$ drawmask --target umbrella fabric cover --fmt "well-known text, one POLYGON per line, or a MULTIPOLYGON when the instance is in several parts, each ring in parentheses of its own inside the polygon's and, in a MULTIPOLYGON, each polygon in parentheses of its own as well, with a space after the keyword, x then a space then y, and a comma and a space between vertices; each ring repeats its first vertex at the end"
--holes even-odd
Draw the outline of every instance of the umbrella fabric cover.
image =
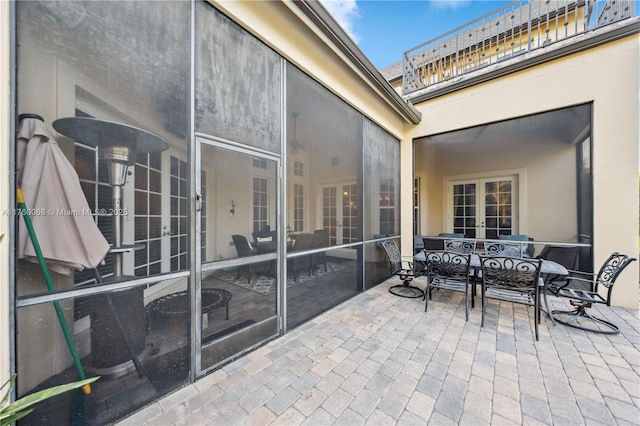
MULTIPOLYGON (((30 214, 38 241, 50 269, 68 276, 74 269, 94 268, 103 260, 109 249, 109 245, 94 221, 88 204, 81 187, 77 174, 42 121, 31 118, 26 118, 21 121, 18 133, 17 183, 21 186, 26 204, 30 214)), ((37 262, 36 254, 23 220, 19 220, 18 251, 18 258, 37 262)))

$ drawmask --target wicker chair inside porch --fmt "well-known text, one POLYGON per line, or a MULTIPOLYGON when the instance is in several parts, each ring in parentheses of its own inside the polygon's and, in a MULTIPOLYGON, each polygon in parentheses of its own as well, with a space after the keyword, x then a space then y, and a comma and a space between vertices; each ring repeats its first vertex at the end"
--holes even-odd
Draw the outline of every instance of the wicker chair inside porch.
MULTIPOLYGON (((247 238, 242 235, 234 234, 232 236, 232 240, 236 249, 238 257, 243 257, 252 256, 255 254, 253 249, 249 244, 247 238)), ((248 283, 251 283, 252 266, 250 263, 249 265, 241 266, 237 268, 236 279, 239 279, 241 271, 245 271, 248 275, 248 283)))

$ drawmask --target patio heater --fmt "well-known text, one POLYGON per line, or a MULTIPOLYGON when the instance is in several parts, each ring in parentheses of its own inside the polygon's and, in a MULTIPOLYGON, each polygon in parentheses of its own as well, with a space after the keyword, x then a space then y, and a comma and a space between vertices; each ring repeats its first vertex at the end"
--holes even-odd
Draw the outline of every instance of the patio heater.
MULTIPOLYGON (((52 124, 57 132, 81 143, 98 148, 99 159, 107 163, 109 172, 108 181, 112 187, 113 243, 108 253, 115 256, 113 276, 103 281, 97 272, 98 281, 105 284, 128 280, 135 277, 123 276, 123 253, 145 248, 141 245, 123 245, 122 224, 123 216, 122 193, 129 174, 129 167, 134 166, 137 154, 159 152, 168 149, 168 143, 150 132, 125 124, 84 117, 69 117, 56 120, 52 124)), ((92 296, 91 330, 92 366, 100 376, 115 378, 125 374, 138 367, 137 357, 145 348, 146 320, 144 308, 143 287, 121 290, 104 295, 92 296)))
POLYGON ((124 124, 83 117, 71 117, 54 120, 53 125, 54 129, 64 135, 79 142, 99 148, 99 158, 107 163, 109 167, 109 183, 112 187, 113 215, 113 245, 109 252, 115 254, 114 276, 119 277, 123 274, 122 256, 124 252, 135 250, 136 246, 126 246, 122 244, 122 190, 127 181, 130 166, 135 166, 136 154, 159 152, 168 149, 168 143, 157 136, 144 130, 124 124))

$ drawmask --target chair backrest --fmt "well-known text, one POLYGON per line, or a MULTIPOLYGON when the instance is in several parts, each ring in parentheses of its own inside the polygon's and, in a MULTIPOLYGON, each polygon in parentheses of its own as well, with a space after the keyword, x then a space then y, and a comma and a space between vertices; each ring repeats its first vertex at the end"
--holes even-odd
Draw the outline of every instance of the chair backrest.
POLYGON ((437 277, 448 279, 463 280, 469 280, 470 261, 471 255, 444 251, 433 251, 431 252, 426 252, 425 254, 427 269, 427 273, 430 278, 437 277))
POLYGON ((439 237, 450 238, 463 238, 466 236, 462 233, 441 233, 440 232, 439 237))
POLYGON ((242 257, 249 256, 253 255, 254 253, 249 244, 246 238, 241 235, 235 234, 231 236, 237 251, 238 257, 242 257))
POLYGON ((632 262, 636 260, 636 259, 620 253, 614 252, 604 263, 600 269, 596 277, 594 291, 598 291, 598 286, 602 285, 610 290, 607 299, 610 299, 610 291, 617 278, 624 269, 632 262))
POLYGON ((541 259, 550 260, 560 264, 570 271, 577 269, 577 266, 579 251, 578 247, 560 246, 554 246, 546 245, 537 257, 541 259))
POLYGON ((526 259, 503 256, 480 256, 481 264, 483 285, 492 286, 497 286, 511 290, 524 291, 538 290, 538 286, 542 261, 539 259, 526 259))
POLYGON ((328 247, 330 242, 329 230, 319 229, 314 231, 313 243, 311 247, 316 248, 328 247))
POLYGON ((385 251, 386 254, 389 261, 391 271, 395 271, 402 268, 402 260, 400 251, 395 240, 385 240, 380 242, 381 245, 385 251))
POLYGON ((309 250, 312 248, 314 240, 314 234, 306 233, 300 233, 302 234, 297 234, 292 237, 295 241, 292 251, 298 251, 309 250))
POLYGON ((457 239, 444 239, 444 251, 451 252, 461 254, 474 254, 476 247, 476 240, 457 239))
POLYGON ((266 231, 256 231, 252 233, 252 236, 254 240, 254 243, 267 242, 273 242, 277 241, 277 231, 268 231, 264 230, 266 231))
MULTIPOLYGON (((515 241, 534 241, 534 239, 524 234, 517 235, 498 235, 498 239, 502 240, 515 241)), ((522 257, 533 257, 535 251, 535 247, 531 244, 522 244, 522 257)))
POLYGON ((421 250, 424 249, 424 243, 422 237, 419 235, 414 235, 413 237, 413 241, 414 251, 416 252, 421 250))
POLYGON ((429 251, 433 250, 434 251, 443 251, 444 249, 444 239, 440 238, 437 238, 423 237, 423 246, 425 250, 429 251))
POLYGON ((525 245, 518 243, 508 243, 488 242, 484 242, 483 246, 485 255, 517 257, 520 258, 524 257, 525 251, 525 245))

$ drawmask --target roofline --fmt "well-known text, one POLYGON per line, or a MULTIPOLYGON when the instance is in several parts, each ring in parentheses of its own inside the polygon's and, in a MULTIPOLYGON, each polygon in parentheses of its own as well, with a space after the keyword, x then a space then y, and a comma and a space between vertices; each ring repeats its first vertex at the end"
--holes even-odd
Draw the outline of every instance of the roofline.
POLYGON ((407 120, 412 124, 419 124, 423 115, 410 102, 403 99, 377 69, 352 40, 342 28, 318 1, 306 0, 293 0, 294 5, 317 26, 335 45, 339 50, 349 58, 359 71, 368 76, 370 80, 385 96, 387 101, 407 120))
POLYGON ((557 49, 550 50, 515 63, 502 66, 492 71, 475 76, 469 75, 457 82, 445 84, 441 87, 415 96, 407 95, 406 97, 414 104, 420 103, 451 93, 483 83, 517 72, 554 60, 590 49, 621 39, 640 33, 640 18, 633 18, 634 22, 596 35, 576 42, 568 44, 557 49))

